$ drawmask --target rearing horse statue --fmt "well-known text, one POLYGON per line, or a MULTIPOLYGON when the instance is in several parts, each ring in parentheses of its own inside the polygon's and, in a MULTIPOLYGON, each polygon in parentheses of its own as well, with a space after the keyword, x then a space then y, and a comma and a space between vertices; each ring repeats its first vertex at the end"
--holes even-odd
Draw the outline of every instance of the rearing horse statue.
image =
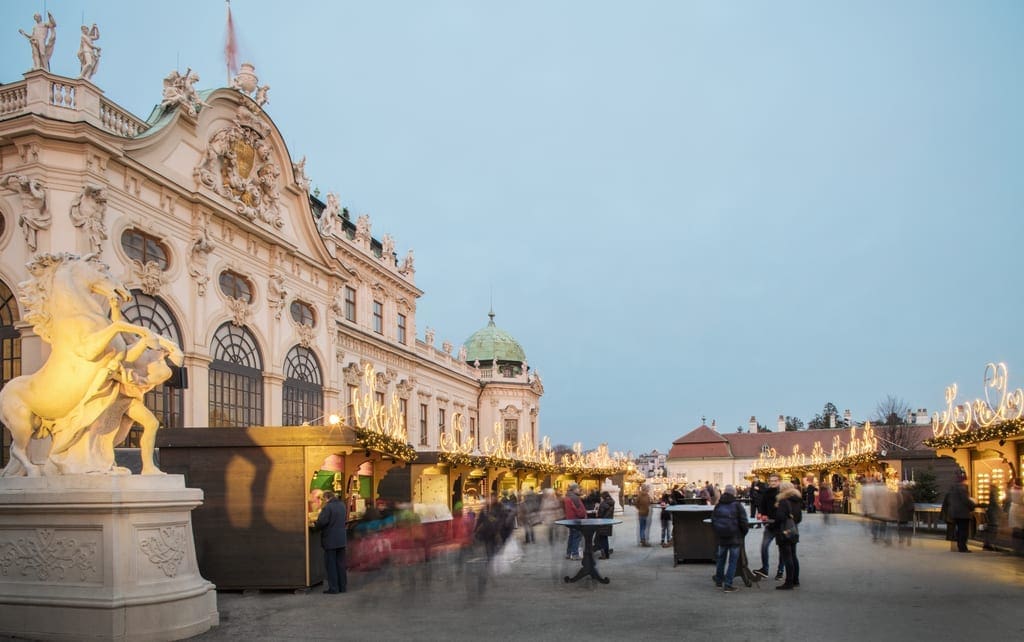
POLYGON ((37 255, 27 266, 32 278, 19 285, 19 298, 26 310, 25 320, 32 323, 34 331, 52 347, 46 362, 37 372, 12 379, 0 392, 0 420, 12 432, 11 459, 1 476, 22 475, 96 473, 124 473, 128 470, 114 466, 114 446, 122 441, 135 421, 142 425, 141 451, 144 474, 161 474, 153 459, 158 420, 142 401, 143 394, 167 380, 172 373, 165 359, 179 366, 183 363, 183 352, 172 342, 143 327, 122 320, 119 305, 132 299, 127 289, 112 278, 107 267, 93 255, 81 257, 70 253, 37 255), (35 464, 27 451, 31 440, 50 438, 49 450, 42 464, 35 464))

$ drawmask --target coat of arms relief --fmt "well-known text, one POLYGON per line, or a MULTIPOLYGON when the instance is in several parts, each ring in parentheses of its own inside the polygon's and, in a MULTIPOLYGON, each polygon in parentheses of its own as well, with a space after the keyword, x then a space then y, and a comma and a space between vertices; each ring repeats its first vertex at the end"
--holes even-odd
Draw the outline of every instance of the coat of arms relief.
POLYGON ((232 124, 217 131, 210 137, 202 162, 194 169, 194 174, 199 181, 233 203, 237 212, 251 221, 258 220, 280 229, 284 225, 279 206, 280 196, 278 182, 281 172, 279 167, 272 159, 272 150, 267 138, 272 128, 245 106, 239 106, 232 124))

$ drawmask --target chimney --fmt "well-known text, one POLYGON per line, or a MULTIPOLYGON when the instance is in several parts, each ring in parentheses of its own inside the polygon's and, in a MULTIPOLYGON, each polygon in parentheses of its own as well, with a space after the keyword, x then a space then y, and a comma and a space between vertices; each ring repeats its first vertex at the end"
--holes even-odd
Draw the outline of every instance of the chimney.
POLYGON ((845 427, 849 427, 852 422, 852 415, 850 410, 846 409, 843 414, 845 427))
POLYGON ((757 421, 755 416, 751 416, 749 422, 749 429, 750 433, 758 433, 758 426, 757 421))
POLYGON ((710 427, 711 429, 717 432, 716 422, 717 421, 713 419, 710 427))
POLYGON ((829 428, 835 428, 836 426, 836 416, 834 413, 830 413, 828 418, 829 422, 829 428))
POLYGON ((780 432, 784 432, 786 429, 786 421, 784 416, 780 414, 777 421, 777 430, 780 432))

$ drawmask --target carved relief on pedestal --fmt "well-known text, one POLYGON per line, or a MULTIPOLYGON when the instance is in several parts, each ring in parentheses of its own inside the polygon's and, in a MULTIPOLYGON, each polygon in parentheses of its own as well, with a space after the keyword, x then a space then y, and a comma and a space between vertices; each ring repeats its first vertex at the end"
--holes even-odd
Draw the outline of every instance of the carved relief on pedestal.
POLYGON ((369 249, 371 240, 371 226, 369 214, 363 214, 357 218, 354 240, 356 244, 361 246, 365 249, 369 249))
POLYGON ((334 235, 340 231, 340 221, 341 209, 338 195, 334 192, 328 192, 327 197, 326 205, 317 223, 317 228, 322 237, 329 237, 334 235))
POLYGON ((414 253, 412 249, 410 249, 407 254, 398 270, 401 275, 411 278, 415 275, 414 258, 414 253))
POLYGON ((73 531, 62 529, 37 528, 33 529, 13 529, 0 531, 0 574, 11 581, 40 582, 52 583, 63 580, 74 582, 103 583, 101 558, 100 530, 73 531))
POLYGON ((428 347, 433 347, 435 338, 435 331, 431 328, 427 326, 425 333, 425 341, 428 347))
POLYGON ((47 195, 46 190, 41 180, 22 175, 13 174, 4 178, 0 183, 3 187, 20 195, 22 210, 18 217, 18 225, 23 228, 23 232, 26 244, 31 252, 35 252, 38 246, 37 237, 38 231, 50 229, 51 217, 47 207, 47 195))
POLYGON ((446 355, 451 356, 453 345, 450 341, 446 340, 442 344, 442 350, 446 355))
POLYGON ((261 107, 269 102, 268 93, 270 89, 269 85, 258 86, 258 80, 253 63, 245 62, 240 65, 240 71, 231 82, 231 87, 248 96, 254 100, 261 107))
POLYGON ((382 251, 381 260, 390 266, 394 266, 394 256, 395 248, 394 241, 390 234, 384 234, 382 238, 382 251))
POLYGON ((139 551, 149 563, 161 570, 166 577, 173 578, 177 575, 182 562, 185 558, 188 551, 188 542, 185 529, 182 525, 177 525, 138 531, 139 551))
POLYGON ((197 213, 193 214, 193 224, 194 228, 193 239, 188 260, 188 273, 196 282, 198 296, 204 296, 209 278, 207 271, 207 258, 214 246, 209 237, 208 229, 209 215, 197 213))
POLYGON ((107 206, 107 196, 105 188, 99 185, 86 184, 72 202, 69 214, 71 221, 76 227, 80 227, 87 236, 91 253, 102 254, 102 242, 108 238, 105 222, 105 214, 107 206))
POLYGON ((194 174, 201 183, 232 202, 237 213, 249 220, 258 220, 281 229, 284 224, 279 205, 280 196, 277 185, 281 170, 271 158, 271 148, 267 138, 272 129, 258 115, 239 105, 233 124, 217 131, 210 137, 202 162, 194 169, 194 174))

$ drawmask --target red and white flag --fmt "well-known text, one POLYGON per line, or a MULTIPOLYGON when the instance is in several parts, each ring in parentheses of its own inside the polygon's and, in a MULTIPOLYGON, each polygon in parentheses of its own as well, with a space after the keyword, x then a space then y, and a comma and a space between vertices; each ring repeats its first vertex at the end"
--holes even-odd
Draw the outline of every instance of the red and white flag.
POLYGON ((230 74, 235 74, 239 71, 238 60, 238 45, 234 27, 230 5, 230 0, 227 0, 227 17, 226 30, 225 53, 226 64, 230 74))

